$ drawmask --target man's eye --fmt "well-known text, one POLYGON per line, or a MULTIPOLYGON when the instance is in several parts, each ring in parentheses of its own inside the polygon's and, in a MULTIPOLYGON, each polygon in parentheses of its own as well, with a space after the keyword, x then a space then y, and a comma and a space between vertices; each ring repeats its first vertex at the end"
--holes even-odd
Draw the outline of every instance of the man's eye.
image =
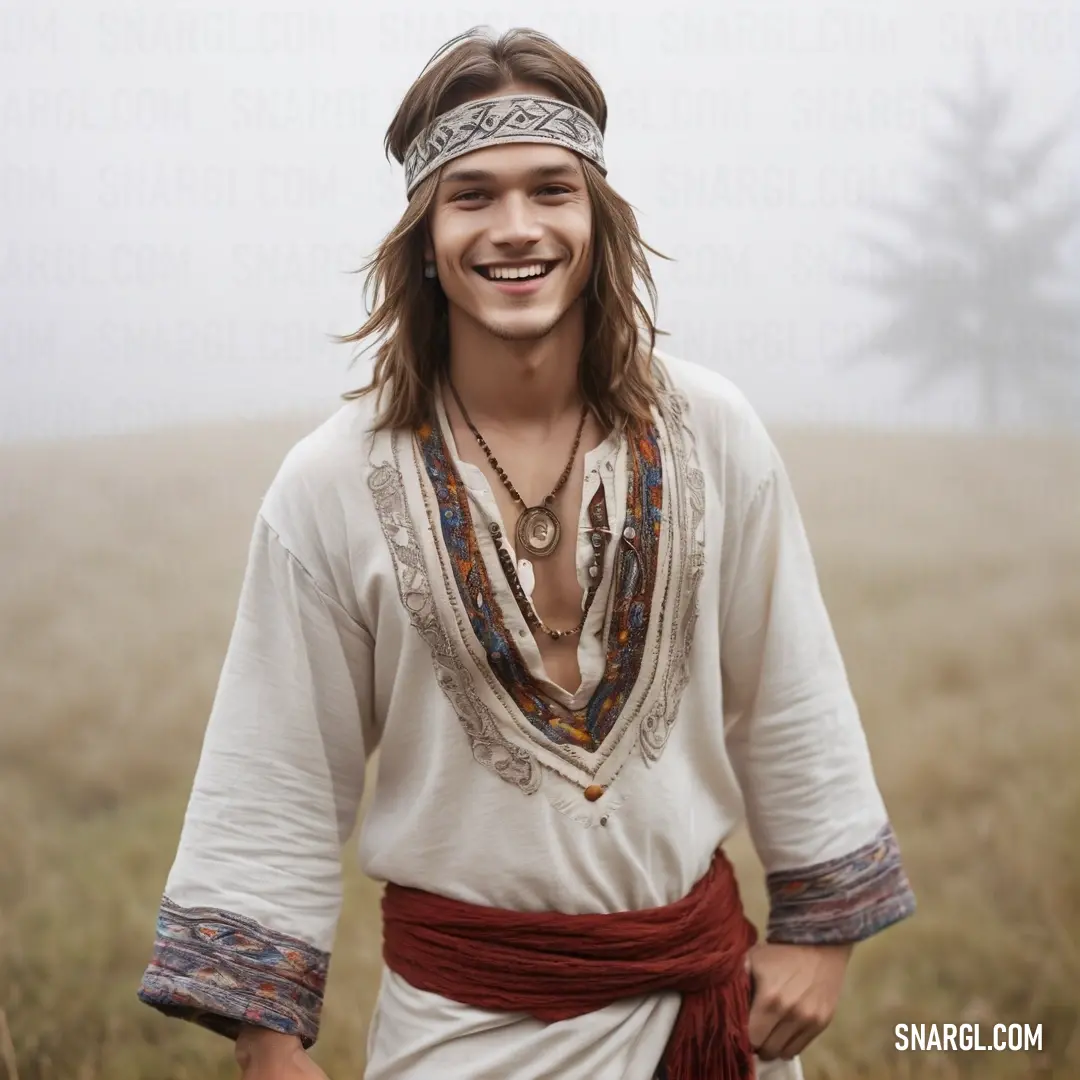
MULTIPOLYGON (((488 192, 474 190, 461 192, 452 197, 450 201, 455 202, 474 202, 489 198, 488 192)), ((571 193, 571 189, 563 185, 548 185, 538 190, 537 194, 546 197, 557 196, 571 193)))

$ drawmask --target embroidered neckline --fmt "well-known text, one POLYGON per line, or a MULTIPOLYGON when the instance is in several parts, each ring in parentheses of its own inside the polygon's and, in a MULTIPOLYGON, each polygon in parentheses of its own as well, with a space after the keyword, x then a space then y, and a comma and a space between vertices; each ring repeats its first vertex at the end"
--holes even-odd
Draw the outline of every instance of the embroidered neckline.
POLYGON ((455 468, 439 425, 429 420, 418 427, 415 433, 437 501, 439 524, 463 607, 476 638, 485 651, 491 670, 530 724, 544 737, 557 745, 573 745, 590 752, 597 750, 616 723, 640 673, 649 628, 663 513, 663 478, 658 434, 654 425, 630 440, 626 512, 615 557, 612 606, 603 676, 584 708, 569 710, 549 698, 519 652, 495 596, 474 528, 467 490, 455 468))

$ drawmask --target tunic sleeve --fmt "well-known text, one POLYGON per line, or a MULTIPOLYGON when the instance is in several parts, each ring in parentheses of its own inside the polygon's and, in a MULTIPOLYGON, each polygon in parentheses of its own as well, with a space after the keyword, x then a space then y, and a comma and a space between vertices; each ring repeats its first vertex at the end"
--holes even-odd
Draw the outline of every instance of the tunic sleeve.
POLYGON ((254 530, 236 619, 209 721, 177 851, 160 906, 153 956, 139 987, 139 999, 167 1014, 191 1020, 235 1039, 243 1023, 296 1035, 309 1047, 317 1034, 330 953, 342 899, 341 850, 355 824, 364 781, 365 741, 371 742, 372 636, 309 572, 260 513, 254 530))
POLYGON ((732 567, 722 627, 721 664, 727 745, 743 793, 751 838, 766 870, 771 910, 766 935, 769 941, 810 944, 855 942, 870 936, 914 912, 914 898, 902 866, 898 845, 875 779, 861 721, 822 595, 809 543, 788 475, 778 455, 773 452, 769 471, 751 492, 729 542, 732 567))

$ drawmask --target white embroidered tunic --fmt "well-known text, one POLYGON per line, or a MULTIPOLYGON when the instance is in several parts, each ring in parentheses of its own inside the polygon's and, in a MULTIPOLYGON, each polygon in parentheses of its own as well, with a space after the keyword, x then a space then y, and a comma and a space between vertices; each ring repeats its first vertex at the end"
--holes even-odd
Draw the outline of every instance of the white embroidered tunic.
MULTIPOLYGON (((577 543, 581 589, 589 588, 597 514, 607 522, 602 578, 579 643, 580 688, 553 685, 500 566, 489 524, 511 537, 483 473, 459 458, 443 410, 423 431, 371 433, 374 398, 350 402, 291 450, 267 493, 255 523, 241 599, 177 853, 162 899, 156 946, 139 994, 150 1005, 233 1035, 245 1021, 314 1040, 341 900, 340 849, 355 825, 368 757, 379 749, 377 784, 359 832, 359 862, 369 876, 479 904, 516 910, 600 913, 667 905, 687 894, 744 815, 769 879, 769 941, 813 943, 859 941, 910 914, 913 905, 790 482, 775 446, 748 401, 725 377, 701 367, 663 356, 664 397, 648 439, 611 438, 587 455, 577 543)), ((627 1000, 559 1024, 473 1008, 416 989, 385 968, 368 1041, 366 1080, 540 1080, 652 1080, 680 1006, 677 993, 627 1000)), ((797 1062, 780 1062, 759 1075, 793 1080, 801 1075, 797 1062)))

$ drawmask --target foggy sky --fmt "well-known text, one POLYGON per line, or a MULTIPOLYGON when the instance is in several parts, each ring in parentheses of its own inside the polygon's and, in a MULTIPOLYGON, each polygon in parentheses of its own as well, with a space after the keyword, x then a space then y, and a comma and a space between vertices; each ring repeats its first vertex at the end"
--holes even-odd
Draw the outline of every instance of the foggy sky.
MULTIPOLYGON (((970 389, 961 383, 917 404, 901 404, 901 368, 885 365, 840 371, 834 355, 868 327, 875 309, 833 276, 866 262, 849 238, 873 200, 917 195, 928 136, 938 123, 932 90, 967 87, 976 35, 984 42, 991 72, 1018 92, 1015 134, 1027 137, 1069 109, 1080 120, 1080 3, 889 0, 849 2, 546 3, 444 4, 428 0, 318 0, 293 4, 78 6, 70 0, 42 9, 28 1, 0 6, 0 206, 0 440, 64 437, 211 417, 332 408, 337 394, 362 382, 367 368, 347 368, 356 346, 333 345, 326 336, 353 331, 365 318, 359 268, 405 207, 401 170, 384 159, 381 139, 403 93, 439 45, 472 25, 531 26, 549 34, 590 66, 607 94, 610 116, 605 146, 610 181, 636 207, 646 241, 678 261, 651 260, 660 292, 659 325, 672 334, 660 347, 727 374, 768 418, 816 422, 966 425, 972 413, 970 389)), ((1057 163, 1061 187, 1080 178, 1080 138, 1057 163)))

